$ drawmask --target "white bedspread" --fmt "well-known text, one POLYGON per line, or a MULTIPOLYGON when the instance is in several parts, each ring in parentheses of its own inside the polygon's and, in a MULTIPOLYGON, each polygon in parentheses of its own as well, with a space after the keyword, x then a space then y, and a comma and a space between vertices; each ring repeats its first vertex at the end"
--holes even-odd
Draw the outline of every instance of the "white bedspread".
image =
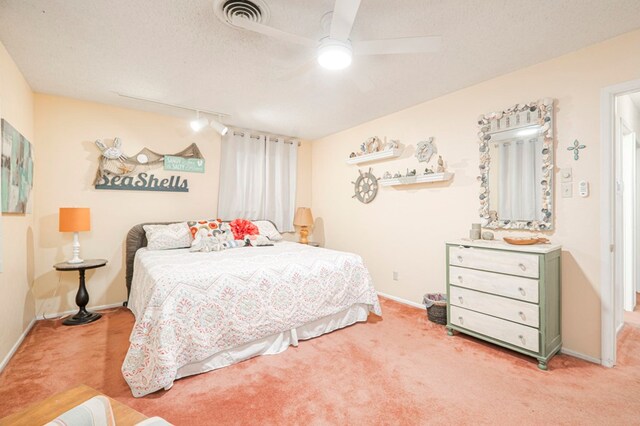
POLYGON ((287 242, 281 242, 269 247, 248 247, 208 253, 191 253, 186 249, 159 251, 139 250, 136 255, 129 306, 136 318, 122 372, 135 397, 139 397, 171 386, 180 367, 203 360, 219 352, 297 327, 315 320, 341 312, 356 304, 367 304, 371 312, 381 315, 380 305, 369 274, 359 255, 287 242))

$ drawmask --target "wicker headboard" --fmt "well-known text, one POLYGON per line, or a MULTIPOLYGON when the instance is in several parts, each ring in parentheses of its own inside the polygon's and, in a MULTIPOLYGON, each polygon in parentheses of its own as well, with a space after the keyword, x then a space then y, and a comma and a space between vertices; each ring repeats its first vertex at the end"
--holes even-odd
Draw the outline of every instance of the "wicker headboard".
MULTIPOLYGON (((133 277, 135 254, 139 249, 147 246, 146 234, 143 228, 144 225, 165 225, 175 223, 180 223, 178 220, 173 222, 152 222, 139 224, 130 229, 127 235, 125 252, 126 254, 126 274, 127 300, 129 297, 133 277)), ((277 226, 270 221, 274 226, 277 230, 277 226)))
POLYGON ((148 223, 144 223, 136 225, 128 232, 126 240, 126 246, 125 250, 126 256, 126 274, 127 300, 129 297, 133 275, 135 254, 139 249, 147 246, 146 234, 143 228, 144 225, 157 225, 155 224, 164 225, 174 223, 180 223, 178 222, 152 222, 148 223))

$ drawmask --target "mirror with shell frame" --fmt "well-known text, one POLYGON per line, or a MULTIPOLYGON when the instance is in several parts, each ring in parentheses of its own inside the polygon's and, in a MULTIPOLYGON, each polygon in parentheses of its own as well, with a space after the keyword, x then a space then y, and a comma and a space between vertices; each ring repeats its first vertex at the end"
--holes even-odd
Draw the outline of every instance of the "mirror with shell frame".
POLYGON ((552 99, 547 98, 526 104, 518 104, 504 111, 481 115, 478 120, 479 129, 480 175, 479 213, 485 228, 542 231, 553 229, 552 201, 553 197, 553 117, 554 107, 552 99))

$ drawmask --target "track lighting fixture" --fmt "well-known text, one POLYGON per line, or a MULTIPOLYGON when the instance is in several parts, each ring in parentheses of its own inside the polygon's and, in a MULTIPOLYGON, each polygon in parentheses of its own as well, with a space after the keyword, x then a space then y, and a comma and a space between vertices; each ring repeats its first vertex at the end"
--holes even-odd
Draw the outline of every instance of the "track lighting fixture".
POLYGON ((217 132, 222 136, 223 136, 228 133, 228 127, 218 121, 212 119, 210 122, 210 126, 217 132))
POLYGON ((129 95, 115 92, 116 94, 122 97, 153 103, 179 109, 196 112, 196 118, 190 122, 190 127, 196 132, 198 132, 209 125, 222 136, 228 133, 229 128, 218 120, 224 117, 229 117, 229 114, 193 108, 191 107, 180 105, 163 102, 157 100, 129 95), (219 119, 209 119, 206 117, 201 117, 201 113, 217 117, 219 119))
POLYGON ((191 121, 190 124, 191 128, 196 132, 198 132, 208 125, 208 119, 205 117, 200 117, 200 113, 198 110, 196 119, 191 121))

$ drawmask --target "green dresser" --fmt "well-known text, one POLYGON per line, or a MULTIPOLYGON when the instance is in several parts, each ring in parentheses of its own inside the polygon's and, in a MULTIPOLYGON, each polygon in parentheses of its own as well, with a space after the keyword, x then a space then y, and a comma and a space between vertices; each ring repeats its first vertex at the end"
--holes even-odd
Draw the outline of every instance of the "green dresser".
POLYGON ((447 328, 450 335, 456 330, 536 358, 540 369, 546 370, 548 361, 562 346, 561 330, 561 246, 553 244, 518 246, 499 241, 480 241, 461 240, 447 242, 447 328))

